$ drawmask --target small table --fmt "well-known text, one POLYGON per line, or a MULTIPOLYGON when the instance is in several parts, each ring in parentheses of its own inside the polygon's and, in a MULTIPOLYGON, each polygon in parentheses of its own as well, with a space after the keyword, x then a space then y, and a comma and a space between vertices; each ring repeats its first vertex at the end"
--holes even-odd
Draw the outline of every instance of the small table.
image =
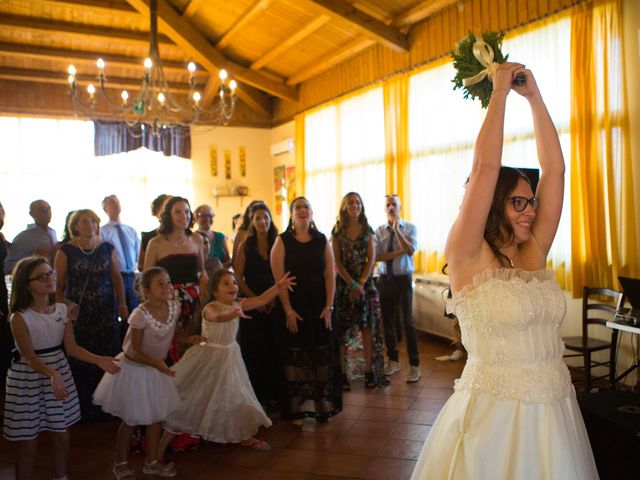
MULTIPOLYGON (((640 335, 640 327, 631 325, 624 322, 614 321, 607 321, 605 325, 613 330, 611 346, 613 353, 617 350, 618 331, 628 332, 633 334, 640 335)), ((637 369, 640 368, 640 357, 624 372, 619 376, 616 377, 616 371, 617 355, 614 354, 616 358, 610 363, 610 389, 614 389, 617 382, 625 378, 628 374, 637 369)))

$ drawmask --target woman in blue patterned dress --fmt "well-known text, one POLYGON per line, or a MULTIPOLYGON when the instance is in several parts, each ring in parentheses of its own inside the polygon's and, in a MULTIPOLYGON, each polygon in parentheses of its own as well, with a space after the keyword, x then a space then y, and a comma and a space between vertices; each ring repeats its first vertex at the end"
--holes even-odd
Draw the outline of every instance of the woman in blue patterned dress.
MULTIPOLYGON (((122 278, 113 245, 100 241, 99 226, 100 219, 91 209, 76 210, 69 220, 69 229, 72 238, 70 242, 60 247, 55 257, 54 266, 58 273, 56 301, 61 303, 65 298, 79 305, 79 315, 74 324, 74 332, 79 345, 99 355, 113 356, 120 351, 120 344, 118 316, 124 321, 128 318, 128 314, 122 278)), ((108 417, 92 403, 92 394, 104 373, 96 366, 70 359, 70 364, 74 377, 78 383, 78 393, 83 421, 93 421, 108 417)))

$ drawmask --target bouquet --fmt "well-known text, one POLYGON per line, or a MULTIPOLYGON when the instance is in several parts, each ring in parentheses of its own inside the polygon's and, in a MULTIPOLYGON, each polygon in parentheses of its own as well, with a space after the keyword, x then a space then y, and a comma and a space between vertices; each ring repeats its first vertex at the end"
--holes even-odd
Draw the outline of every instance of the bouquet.
MULTIPOLYGON (((492 78, 498 66, 508 60, 508 55, 503 55, 501 50, 504 34, 493 32, 484 32, 479 39, 471 32, 459 42, 456 49, 451 53, 456 74, 453 80, 455 90, 459 88, 463 89, 465 99, 471 97, 472 99, 479 98, 484 109, 488 106, 493 91, 492 78)), ((526 78, 520 73, 513 82, 519 85, 524 84, 526 78)))

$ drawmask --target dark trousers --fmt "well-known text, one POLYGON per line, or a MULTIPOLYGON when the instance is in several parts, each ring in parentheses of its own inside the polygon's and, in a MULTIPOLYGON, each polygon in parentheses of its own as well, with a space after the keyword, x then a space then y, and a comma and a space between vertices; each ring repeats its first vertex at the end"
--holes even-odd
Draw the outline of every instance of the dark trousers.
MULTIPOLYGON (((123 280, 127 308, 130 315, 139 303, 139 297, 136 291, 135 286, 136 281, 135 273, 131 272, 121 272, 121 276, 123 280)), ((120 344, 121 344, 128 328, 128 322, 120 320, 120 344)))
POLYGON ((384 328, 384 334, 388 357, 392 361, 399 361, 399 356, 397 344, 396 321, 396 314, 400 315, 404 329, 409 360, 410 364, 414 366, 419 366, 419 359, 415 326, 413 320, 412 311, 413 288, 411 275, 380 275, 378 285, 384 328))

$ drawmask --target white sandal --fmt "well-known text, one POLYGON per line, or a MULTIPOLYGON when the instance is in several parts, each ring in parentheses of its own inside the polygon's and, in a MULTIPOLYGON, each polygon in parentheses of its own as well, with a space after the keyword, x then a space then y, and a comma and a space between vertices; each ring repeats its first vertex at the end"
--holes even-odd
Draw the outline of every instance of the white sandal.
POLYGON ((117 480, 135 480, 136 476, 134 471, 128 468, 122 468, 128 465, 128 460, 123 462, 116 462, 113 467, 112 472, 117 480))
POLYGON ((157 459, 150 463, 145 460, 143 469, 143 473, 149 475, 155 475, 165 477, 173 477, 177 475, 177 471, 173 463, 163 464, 157 459))

